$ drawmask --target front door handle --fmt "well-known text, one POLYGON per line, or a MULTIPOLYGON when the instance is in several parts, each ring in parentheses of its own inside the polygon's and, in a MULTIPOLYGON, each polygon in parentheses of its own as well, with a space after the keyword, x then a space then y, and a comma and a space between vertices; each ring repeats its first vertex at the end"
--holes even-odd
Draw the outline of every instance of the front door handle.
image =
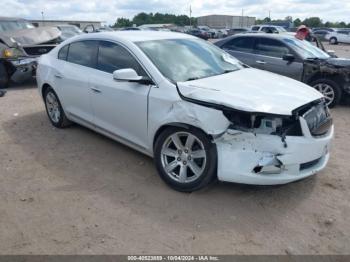
POLYGON ((91 90, 95 93, 101 93, 101 90, 97 88, 93 87, 91 87, 91 90))
POLYGON ((55 74, 55 76, 54 74, 55 78, 62 79, 63 77, 63 76, 59 74, 55 74))
POLYGON ((265 65, 267 63, 265 61, 257 60, 256 63, 258 64, 265 65))

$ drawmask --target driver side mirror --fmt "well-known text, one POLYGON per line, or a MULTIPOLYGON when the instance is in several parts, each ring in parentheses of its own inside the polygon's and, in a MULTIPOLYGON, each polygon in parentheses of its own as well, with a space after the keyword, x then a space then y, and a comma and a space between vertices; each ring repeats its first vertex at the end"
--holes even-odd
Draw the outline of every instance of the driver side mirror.
POLYGON ((137 82, 141 84, 148 85, 154 84, 152 80, 151 79, 147 77, 139 76, 135 70, 131 68, 125 68, 127 69, 122 69, 114 71, 113 74, 113 79, 118 81, 137 82))
POLYGON ((285 61, 292 62, 295 60, 295 56, 292 54, 285 54, 282 59, 285 61))

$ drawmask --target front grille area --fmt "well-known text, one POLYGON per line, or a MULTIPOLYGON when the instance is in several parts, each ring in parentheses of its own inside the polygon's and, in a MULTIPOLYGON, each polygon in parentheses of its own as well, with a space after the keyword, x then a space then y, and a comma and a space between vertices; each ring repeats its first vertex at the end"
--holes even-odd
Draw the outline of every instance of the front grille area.
POLYGON ((310 131, 313 136, 321 136, 327 133, 331 127, 332 125, 332 119, 329 112, 328 108, 323 101, 310 109, 303 115, 303 117, 306 121, 310 131))
POLYGON ((47 53, 52 50, 55 46, 53 45, 39 45, 37 46, 31 46, 23 47, 23 48, 27 55, 34 56, 39 56, 47 53))
POLYGON ((320 162, 321 158, 308 162, 304 163, 300 165, 300 171, 304 171, 303 170, 311 168, 316 165, 320 162))

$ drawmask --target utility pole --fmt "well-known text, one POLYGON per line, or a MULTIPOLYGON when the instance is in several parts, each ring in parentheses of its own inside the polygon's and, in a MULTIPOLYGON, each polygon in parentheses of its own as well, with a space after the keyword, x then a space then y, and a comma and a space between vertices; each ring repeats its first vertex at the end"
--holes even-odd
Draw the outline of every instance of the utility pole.
POLYGON ((190 13, 190 17, 189 15, 190 19, 190 30, 192 27, 192 20, 191 22, 192 18, 191 20, 192 16, 192 12, 191 5, 190 6, 190 11, 189 9, 190 13))
POLYGON ((42 23, 44 27, 44 13, 45 12, 41 11, 42 19, 42 23))
POLYGON ((271 23, 271 11, 269 9, 269 19, 271 23))
POLYGON ((244 19, 244 9, 242 9, 241 18, 241 28, 243 28, 243 25, 244 21, 243 23, 244 19))

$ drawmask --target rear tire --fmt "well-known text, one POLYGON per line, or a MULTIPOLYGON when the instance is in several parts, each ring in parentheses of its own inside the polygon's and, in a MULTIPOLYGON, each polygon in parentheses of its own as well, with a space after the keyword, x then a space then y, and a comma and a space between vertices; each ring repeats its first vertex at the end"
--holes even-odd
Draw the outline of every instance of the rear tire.
POLYGON ((326 100, 327 105, 331 108, 336 106, 340 102, 342 95, 342 90, 336 82, 332 80, 328 79, 320 79, 311 83, 310 86, 311 86, 324 95, 326 100))
POLYGON ((164 181, 168 185, 175 190, 182 192, 192 192, 200 189, 210 184, 217 176, 217 152, 215 144, 211 142, 208 136, 201 131, 195 128, 191 128, 169 127, 160 134, 155 143, 154 152, 154 159, 156 167, 160 176, 164 181))
POLYGON ((337 38, 333 37, 331 39, 330 37, 329 43, 333 45, 339 44, 338 43, 337 38))
POLYGON ((45 90, 44 95, 44 99, 46 111, 50 121, 54 127, 59 128, 64 128, 70 125, 71 125, 71 123, 66 116, 59 99, 57 95, 54 90, 50 87, 45 90))
POLYGON ((3 89, 8 88, 10 80, 10 78, 5 65, 4 63, 0 61, 0 89, 3 89))

